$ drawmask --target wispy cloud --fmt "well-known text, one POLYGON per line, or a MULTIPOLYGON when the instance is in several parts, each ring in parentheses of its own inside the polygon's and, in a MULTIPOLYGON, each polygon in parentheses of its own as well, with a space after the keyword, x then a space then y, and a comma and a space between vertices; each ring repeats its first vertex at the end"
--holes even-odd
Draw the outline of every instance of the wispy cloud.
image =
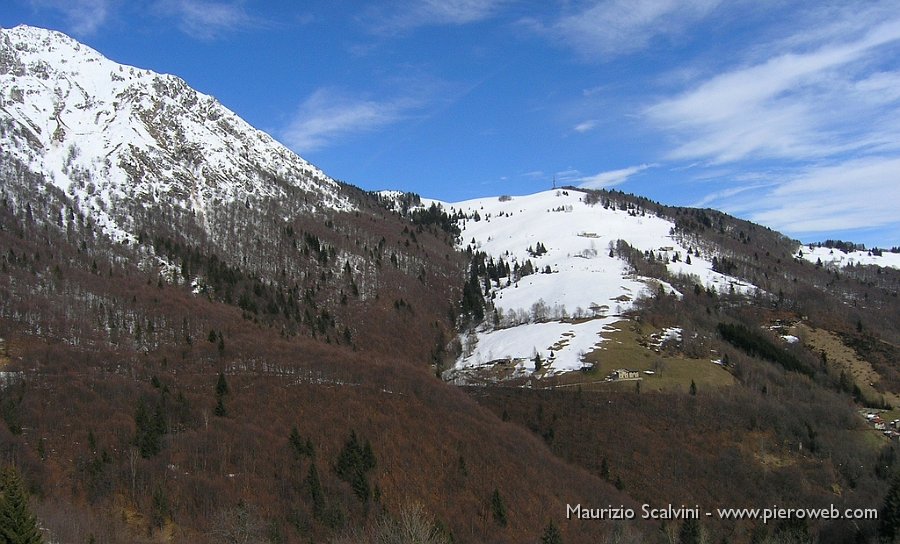
POLYGON ((48 9, 60 12, 65 18, 72 33, 79 36, 89 36, 95 34, 104 23, 106 23, 111 13, 111 0, 28 0, 31 7, 39 10, 48 9))
POLYGON ((420 100, 409 98, 398 98, 390 100, 374 100, 349 94, 333 88, 322 88, 317 90, 302 103, 293 119, 281 134, 287 145, 299 153, 310 152, 336 143, 339 139, 380 129, 409 117, 422 105, 420 100))
POLYGON ((724 208, 730 204, 732 208, 735 208, 736 196, 751 191, 756 191, 766 187, 770 187, 776 184, 770 183, 754 183, 715 191, 704 196, 699 200, 689 206, 699 208, 703 208, 711 206, 715 207, 724 208))
POLYGON ((900 200, 900 185, 897 181, 897 176, 900 171, 900 157, 868 157, 843 162, 835 165, 811 167, 766 192, 757 210, 750 214, 752 219, 786 232, 797 233, 811 233, 892 226, 900 230, 900 217, 897 213, 897 204, 900 200))
POLYGON ((178 22, 178 27, 188 35, 201 40, 210 40, 215 39, 226 33, 263 26, 263 21, 249 14, 244 8, 242 2, 220 2, 204 0, 159 0, 156 5, 156 10, 167 16, 174 17, 178 22))
POLYGON ((642 164, 640 165, 609 171, 605 171, 594 175, 579 177, 574 180, 580 188, 593 189, 598 189, 615 186, 623 183, 633 176, 643 171, 657 166, 653 164, 642 164))
POLYGON ((552 21, 541 21, 533 18, 522 21, 527 26, 547 37, 570 47, 585 59, 595 60, 638 51, 649 46, 654 39, 661 36, 669 36, 680 33, 691 24, 705 17, 719 4, 719 0, 605 0, 592 2, 585 7, 579 3, 580 9, 564 14, 552 21))
POLYGON ((864 120, 883 118, 881 107, 888 105, 895 114, 897 91, 890 86, 900 77, 897 72, 865 73, 867 61, 874 61, 881 49, 900 40, 900 19, 876 24, 865 34, 857 39, 823 45, 810 52, 783 51, 763 62, 720 74, 675 97, 658 102, 645 110, 647 120, 682 141, 668 155, 674 159, 704 159, 717 164, 749 158, 811 158, 895 143, 898 127, 876 122, 866 129, 864 120))
POLYGON ((408 30, 420 27, 438 25, 460 25, 472 23, 487 19, 495 15, 508 0, 413 0, 400 3, 394 7, 369 11, 366 16, 366 22, 375 33, 391 33, 408 30))
POLYGON ((591 120, 587 120, 577 124, 573 129, 575 131, 581 133, 585 133, 590 131, 594 129, 597 125, 597 121, 592 119, 591 120))
POLYGON ((713 76, 686 82, 686 89, 641 109, 643 120, 671 143, 662 156, 670 161, 691 162, 691 169, 702 172, 733 170, 716 178, 721 187, 697 201, 696 205, 716 207, 795 235, 878 228, 900 229, 895 203, 900 195, 897 174, 900 164, 900 18, 883 3, 855 4, 857 10, 842 10, 844 17, 828 19, 835 7, 797 17, 794 35, 752 46, 734 56, 744 61, 713 76), (756 177, 747 175, 762 170, 769 171, 756 177))

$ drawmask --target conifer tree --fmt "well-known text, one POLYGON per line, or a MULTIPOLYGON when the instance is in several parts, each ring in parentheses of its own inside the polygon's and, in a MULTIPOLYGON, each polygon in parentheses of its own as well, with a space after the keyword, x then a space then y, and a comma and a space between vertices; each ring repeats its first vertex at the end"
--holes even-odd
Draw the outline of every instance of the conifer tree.
POLYGON ((682 544, 700 544, 702 540, 701 528, 698 520, 694 518, 687 518, 683 523, 679 532, 679 542, 682 544))
POLYGON ((361 461, 361 465, 363 472, 367 472, 373 470, 376 466, 376 461, 372 447, 371 442, 367 438, 365 444, 363 447, 361 455, 362 457, 361 461))
POLYGON ((295 458, 299 459, 304 456, 312 458, 314 455, 314 448, 311 439, 307 438, 304 442, 296 426, 293 426, 289 436, 289 443, 294 453, 295 458))
POLYGON ((4 544, 38 544, 43 543, 43 538, 38 528, 35 516, 31 513, 28 503, 28 494, 18 473, 11 465, 0 470, 0 541, 4 544))
POLYGON ((882 540, 886 542, 896 542, 900 536, 900 473, 897 473, 893 478, 878 517, 879 521, 878 533, 882 540))
POLYGON ((217 397, 217 402, 214 411, 214 415, 218 417, 227 417, 227 410, 224 405, 222 397, 217 397))
POLYGON ((229 393, 229 387, 226 380, 224 373, 220 372, 218 376, 216 387, 216 394, 219 398, 229 393))
POLYGON ((495 488, 491 496, 491 509, 494 521, 499 525, 505 527, 507 524, 507 518, 506 507, 499 490, 495 488))
POLYGON ((161 444, 162 428, 160 427, 158 418, 151 415, 145 403, 141 400, 135 413, 135 435, 134 442, 143 458, 148 458, 153 456, 160 452, 161 448, 161 444))
POLYGON ((216 397, 216 404, 214 414, 219 417, 227 417, 227 411, 224 404, 224 396, 229 393, 229 388, 224 373, 220 371, 215 389, 216 397))
POLYGON ((350 484, 358 498, 363 502, 369 499, 371 488, 366 474, 375 468, 376 462, 371 444, 367 439, 365 445, 361 446, 355 431, 353 431, 344 446, 334 467, 335 472, 341 479, 350 484))
POLYGON ((541 538, 541 544, 562 544, 562 536, 558 527, 551 520, 545 529, 543 534, 541 538))
POLYGON ((318 518, 324 514, 325 508, 325 501, 324 494, 315 463, 310 464, 305 482, 305 485, 313 505, 313 513, 318 518))

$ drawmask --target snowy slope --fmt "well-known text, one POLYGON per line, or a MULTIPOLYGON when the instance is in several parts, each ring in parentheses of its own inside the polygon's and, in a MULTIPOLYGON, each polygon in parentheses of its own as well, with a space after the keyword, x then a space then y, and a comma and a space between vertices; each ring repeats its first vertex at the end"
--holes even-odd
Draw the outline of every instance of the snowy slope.
POLYGON ((900 253, 892 253, 884 250, 880 256, 868 251, 861 251, 845 252, 838 249, 831 249, 827 247, 801 246, 802 258, 814 263, 820 262, 825 266, 835 266, 840 267, 858 265, 873 265, 900 269, 900 253))
POLYGON ((555 190, 527 196, 479 199, 457 203, 440 203, 451 214, 460 211, 468 218, 460 222, 462 247, 470 246, 506 263, 523 265, 529 259, 538 272, 514 282, 501 281, 492 285, 491 296, 498 315, 488 317, 484 326, 463 336, 463 353, 456 365, 456 372, 479 367, 501 360, 511 360, 524 373, 534 371, 534 354, 539 354, 551 374, 582 368, 582 357, 602 341, 599 334, 619 319, 619 314, 630 309, 637 298, 656 293, 661 286, 668 293, 674 293, 673 287, 657 280, 635 276, 624 261, 613 250, 620 239, 643 252, 653 252, 655 258, 664 260, 670 273, 694 276, 695 282, 722 292, 751 293, 756 287, 712 270, 712 255, 692 253, 687 264, 688 249, 674 234, 672 222, 648 213, 641 214, 585 202, 583 192, 555 190), (535 257, 534 250, 539 244, 548 251, 535 257))
POLYGON ((241 198, 280 198, 289 187, 315 195, 314 203, 335 209, 351 208, 336 182, 261 131, 256 130, 211 97, 193 90, 181 79, 115 63, 61 33, 21 25, 12 29, 0 29, 0 149, 28 166, 75 200, 109 235, 118 240, 132 238, 131 219, 116 206, 122 199, 141 202, 147 209, 162 201, 202 217, 207 207, 241 198))

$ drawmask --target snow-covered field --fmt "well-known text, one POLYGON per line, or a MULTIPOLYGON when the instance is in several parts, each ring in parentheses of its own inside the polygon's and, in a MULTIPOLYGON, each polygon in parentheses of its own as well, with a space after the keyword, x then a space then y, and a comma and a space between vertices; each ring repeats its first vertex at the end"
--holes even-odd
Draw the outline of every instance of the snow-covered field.
POLYGON ((592 351, 602 339, 598 335, 604 331, 613 331, 612 324, 620 319, 616 315, 577 323, 569 323, 558 321, 525 324, 513 327, 485 332, 477 332, 477 345, 472 346, 466 345, 471 341, 469 335, 464 336, 464 348, 471 351, 468 357, 464 355, 462 359, 463 364, 457 367, 480 367, 501 360, 512 360, 517 362, 517 368, 532 373, 535 369, 535 356, 539 356, 543 366, 555 372, 578 370, 583 367, 582 356, 592 351))
POLYGON ((484 252, 496 261, 502 258, 506 264, 523 266, 529 259, 537 272, 518 281, 493 283, 491 295, 498 315, 488 317, 484 326, 462 336, 464 351, 454 370, 478 367, 500 360, 512 360, 522 372, 534 371, 533 357, 538 352, 550 374, 580 369, 583 365, 582 357, 602 341, 600 334, 639 298, 655 294, 661 287, 665 292, 680 296, 671 286, 654 279, 635 276, 613 250, 620 238, 643 252, 651 252, 665 263, 671 273, 695 276, 696 283, 724 292, 751 293, 756 287, 712 271, 712 255, 700 254, 698 247, 689 257, 688 250, 673 233, 674 223, 648 213, 642 214, 584 202, 584 192, 552 190, 526 196, 485 198, 456 203, 440 203, 450 214, 460 210, 470 218, 460 223, 462 245, 484 252), (533 254, 539 243, 547 252, 541 255, 533 254))
POLYGON ((892 253, 884 250, 881 256, 876 255, 869 251, 855 251, 846 253, 838 249, 831 249, 826 247, 800 246, 801 257, 813 263, 820 261, 825 266, 836 266, 841 267, 853 265, 874 265, 884 267, 900 268, 900 253, 892 253))

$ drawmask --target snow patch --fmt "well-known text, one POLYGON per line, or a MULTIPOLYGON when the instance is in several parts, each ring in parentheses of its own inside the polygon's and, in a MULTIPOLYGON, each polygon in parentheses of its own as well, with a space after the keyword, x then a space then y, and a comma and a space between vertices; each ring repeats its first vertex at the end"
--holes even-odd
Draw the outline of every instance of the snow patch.
POLYGON ((885 250, 881 251, 859 251, 845 252, 836 248, 809 246, 801 246, 797 256, 815 264, 821 262, 822 266, 835 267, 841 267, 860 265, 872 265, 900 269, 900 253, 893 253, 885 250))

